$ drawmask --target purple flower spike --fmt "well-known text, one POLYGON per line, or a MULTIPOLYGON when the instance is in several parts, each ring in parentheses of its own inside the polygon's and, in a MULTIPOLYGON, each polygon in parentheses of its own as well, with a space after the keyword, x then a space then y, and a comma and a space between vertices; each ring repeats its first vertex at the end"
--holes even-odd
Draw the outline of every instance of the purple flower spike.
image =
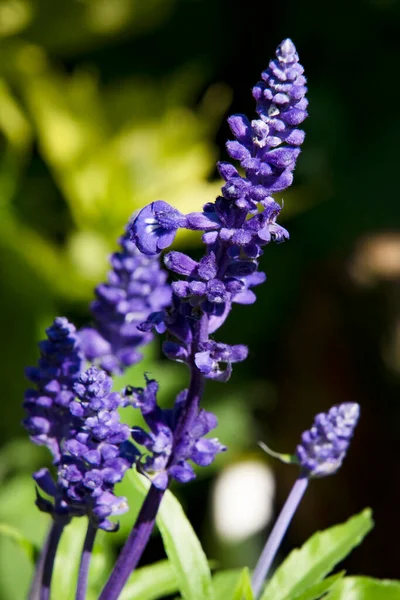
POLYGON ((155 201, 141 210, 133 221, 130 231, 132 239, 142 253, 148 255, 154 255, 159 253, 173 242, 177 229, 186 227, 186 217, 177 210, 164 201, 155 201))
POLYGON ((61 454, 57 467, 57 478, 55 482, 47 469, 42 469, 33 476, 39 488, 52 498, 53 502, 44 501, 39 495, 37 504, 41 510, 52 514, 56 518, 88 515, 93 526, 108 531, 114 531, 118 526, 107 518, 113 515, 119 515, 129 509, 125 498, 115 496, 113 489, 115 484, 121 481, 126 471, 138 457, 139 453, 130 441, 130 428, 120 422, 117 409, 125 404, 125 400, 117 393, 111 392, 112 380, 104 371, 91 366, 75 384, 74 389, 77 399, 70 403, 70 419, 74 424, 74 428, 64 432, 64 436, 58 440, 61 454))
POLYGON ((97 286, 96 291, 97 299, 91 304, 91 310, 95 320, 95 327, 86 327, 80 330, 79 337, 83 351, 88 361, 94 362, 109 373, 121 374, 127 367, 138 362, 142 357, 137 348, 151 341, 152 333, 137 328, 155 311, 159 311, 171 303, 171 288, 166 282, 167 274, 161 267, 158 257, 149 257, 141 254, 133 242, 129 240, 128 233, 119 239, 121 250, 112 255, 110 261, 112 268, 108 275, 108 282, 97 286))
POLYGON ((301 444, 295 449, 298 460, 304 472, 310 477, 322 477, 333 474, 340 468, 347 451, 360 415, 360 406, 356 403, 344 403, 333 407, 326 413, 320 413, 315 418, 312 428, 302 433, 301 444))
POLYGON ((83 357, 75 327, 64 317, 58 317, 46 331, 48 339, 39 343, 41 356, 37 367, 30 367, 26 369, 26 375, 31 382, 35 384, 36 389, 28 389, 25 394, 24 407, 27 413, 23 423, 35 444, 47 446, 53 455, 53 462, 57 465, 61 456, 60 444, 62 439, 75 425, 74 420, 70 415, 69 407, 74 398, 73 387, 79 377, 83 363, 83 357))

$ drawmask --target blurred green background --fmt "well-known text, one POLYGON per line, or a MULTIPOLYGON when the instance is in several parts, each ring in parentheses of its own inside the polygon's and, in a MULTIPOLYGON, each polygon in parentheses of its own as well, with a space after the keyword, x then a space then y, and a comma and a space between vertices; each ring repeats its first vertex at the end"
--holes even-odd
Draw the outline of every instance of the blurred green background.
MULTIPOLYGON (((294 521, 282 552, 302 543, 314 530, 329 526, 368 505, 374 509, 377 528, 344 565, 352 572, 382 577, 400 577, 397 555, 390 552, 393 534, 400 531, 400 477, 398 473, 400 430, 400 213, 398 187, 400 120, 398 89, 400 3, 393 0, 360 0, 331 2, 284 0, 279 2, 247 0, 239 9, 226 0, 0 0, 0 282, 1 380, 0 521, 20 527, 29 539, 39 544, 48 520, 35 509, 31 472, 49 460, 44 451, 30 445, 21 426, 25 366, 37 362, 37 343, 55 315, 65 315, 79 325, 87 322, 94 286, 106 276, 108 256, 131 213, 151 200, 164 199, 187 213, 214 199, 220 189, 214 162, 225 157, 224 142, 230 137, 225 117, 232 112, 254 113, 251 89, 282 39, 291 36, 297 47, 309 81, 310 118, 304 123, 307 135, 292 189, 284 194, 282 221, 292 234, 289 244, 267 247, 261 263, 269 278, 253 307, 237 307, 217 336, 222 341, 249 344, 250 355, 246 363, 236 366, 229 384, 208 385, 205 404, 219 415, 219 436, 230 448, 214 467, 204 469, 195 483, 176 489, 209 555, 225 567, 253 564, 267 530, 232 541, 219 534, 212 503, 215 477, 231 465, 268 460, 255 444, 260 438, 278 450, 293 451, 301 431, 310 425, 314 414, 339 401, 358 401, 362 407, 362 417, 352 449, 339 476, 314 482, 294 521)), ((0 600, 23 599, 30 575, 29 563, 18 547, 0 535, 0 600)), ((187 380, 185 370, 162 359, 156 342, 145 359, 123 379, 140 386, 144 369, 160 377, 163 402, 168 403, 187 380)), ((271 463, 276 487, 273 511, 282 504, 296 473, 271 463)), ((111 558, 131 522, 124 517, 121 532, 103 541, 111 558)), ((162 556, 161 543, 157 537, 143 559, 148 562, 162 556)), ((182 248, 198 245, 198 237, 179 236, 177 243, 182 248)), ((250 498, 246 509, 255 511, 250 498)))

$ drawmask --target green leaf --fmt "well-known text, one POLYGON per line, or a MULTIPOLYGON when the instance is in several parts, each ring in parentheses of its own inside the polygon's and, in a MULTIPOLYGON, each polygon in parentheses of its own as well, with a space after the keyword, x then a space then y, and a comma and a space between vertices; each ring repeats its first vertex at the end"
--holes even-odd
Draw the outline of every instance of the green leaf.
POLYGON ((18 546, 24 551, 28 558, 33 564, 34 558, 35 548, 31 541, 29 540, 16 528, 4 523, 0 523, 0 534, 5 536, 17 543, 18 546))
POLYGON ((236 586, 231 600, 254 600, 254 598, 251 584, 251 580, 248 568, 246 567, 242 570, 239 581, 236 586))
POLYGON ((213 584, 215 596, 216 600, 225 600, 232 597, 234 591, 242 572, 242 569, 230 569, 216 572, 213 577, 213 584))
POLYGON ((261 600, 288 600, 304 592, 312 585, 322 580, 334 567, 338 563, 346 557, 352 549, 358 545, 373 526, 370 508, 353 517, 344 523, 315 534, 299 549, 294 550, 277 570, 267 585, 261 600))
POLYGON ((365 577, 347 577, 337 583, 324 600, 399 600, 400 596, 400 582, 392 580, 381 580, 365 577))
POLYGON ((317 600, 333 588, 334 585, 344 577, 345 571, 341 571, 340 573, 330 576, 322 581, 317 583, 309 588, 303 593, 297 596, 292 600, 317 600))
POLYGON ((63 600, 73 600, 75 595, 78 571, 82 548, 87 526, 87 520, 84 518, 75 518, 64 529, 57 551, 52 581, 52 595, 63 600))
POLYGON ((120 597, 120 600, 154 600, 174 593, 178 591, 178 582, 175 570, 167 560, 163 560, 148 566, 143 567, 134 572, 126 584, 120 597))
MULTIPOLYGON (((178 500, 168 489, 161 504, 157 519, 157 525, 161 534, 165 550, 171 565, 175 568, 180 594, 187 600, 214 600, 214 594, 210 569, 204 552, 199 541, 178 500)), ((150 485, 146 478, 140 475, 135 470, 129 472, 128 477, 139 493, 144 497, 145 493, 150 485)))

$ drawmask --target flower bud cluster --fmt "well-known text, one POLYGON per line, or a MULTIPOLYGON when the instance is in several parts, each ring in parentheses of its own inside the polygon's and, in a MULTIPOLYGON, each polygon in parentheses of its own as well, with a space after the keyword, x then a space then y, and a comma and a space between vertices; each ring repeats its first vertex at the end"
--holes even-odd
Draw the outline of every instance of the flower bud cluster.
POLYGON ((30 367, 26 369, 26 374, 29 380, 36 385, 36 389, 29 389, 25 392, 24 407, 27 413, 23 423, 34 443, 47 446, 53 455, 54 463, 58 463, 61 457, 60 443, 76 425, 75 420, 68 409, 75 396, 73 388, 80 375, 83 364, 83 357, 75 327, 64 317, 58 317, 46 331, 48 339, 39 343, 41 356, 37 367, 30 367))
POLYGON ((46 468, 34 474, 34 478, 41 489, 53 498, 53 504, 39 497, 38 502, 39 508, 52 514, 56 518, 88 515, 96 527, 109 531, 115 530, 118 526, 107 518, 112 515, 121 514, 129 509, 125 498, 114 496, 114 485, 121 481, 127 469, 131 467, 139 454, 129 439, 131 434, 128 426, 121 423, 117 409, 125 404, 124 399, 117 392, 111 392, 112 380, 104 371, 91 366, 80 378, 73 388, 77 397, 69 406, 70 413, 77 426, 71 434, 61 442, 62 455, 58 464, 56 483, 46 468))
MULTIPOLYGON (((171 309, 154 312, 140 328, 146 333, 154 328, 159 332, 167 331, 170 338, 163 348, 168 357, 189 363, 193 358, 193 328, 202 315, 207 315, 209 336, 224 323, 233 303, 252 304, 256 299, 252 288, 265 281, 265 274, 258 271, 258 259, 262 253, 262 247, 272 241, 281 242, 289 237, 288 232, 275 222, 281 209, 269 194, 286 188, 292 183, 292 174, 305 134, 296 127, 306 118, 305 80, 294 45, 290 40, 286 40, 277 48, 276 57, 262 75, 263 80, 254 87, 253 94, 256 100, 259 119, 251 122, 243 115, 233 115, 228 121, 236 139, 227 143, 227 151, 232 158, 239 161, 245 172, 245 177, 231 164, 226 162, 218 163, 219 171, 226 183, 222 188, 222 195, 213 203, 206 204, 201 212, 184 215, 163 201, 157 201, 145 207, 132 222, 129 228, 131 237, 141 252, 150 256, 157 254, 171 244, 179 227, 203 232, 203 241, 206 246, 206 254, 199 262, 180 252, 170 252, 164 256, 165 265, 177 280, 172 284, 173 300, 171 309)), ((195 352, 194 362, 204 377, 226 381, 231 373, 231 363, 246 359, 247 353, 242 346, 230 347, 203 339, 203 347, 195 352)))
POLYGON ((297 446, 296 452, 297 458, 304 473, 311 477, 321 477, 336 473, 341 465, 349 447, 360 413, 360 406, 356 403, 344 403, 333 407, 326 413, 321 413, 316 416, 312 428, 302 433, 301 444, 297 446))
POLYGON ((198 413, 190 427, 178 439, 175 434, 180 417, 184 408, 187 395, 187 389, 179 394, 172 409, 161 409, 157 404, 158 383, 154 380, 146 380, 146 388, 129 388, 127 391, 131 397, 130 403, 136 408, 140 409, 144 419, 149 428, 148 433, 138 426, 132 429, 132 438, 139 444, 145 447, 149 454, 143 458, 137 465, 138 469, 150 478, 154 486, 160 489, 167 489, 169 476, 180 482, 185 483, 195 478, 195 473, 188 460, 200 466, 209 466, 217 454, 227 449, 215 438, 209 438, 203 437, 218 425, 215 415, 202 409, 198 413))
POLYGON ((142 254, 125 233, 119 240, 121 250, 112 254, 110 261, 112 268, 108 275, 108 282, 98 285, 96 289, 96 300, 90 305, 94 319, 94 327, 84 327, 79 333, 81 345, 88 361, 94 362, 109 373, 120 374, 125 368, 138 362, 142 357, 137 348, 149 342, 152 337, 151 333, 140 331, 137 326, 147 319, 150 313, 157 311, 169 305, 171 301, 171 288, 166 283, 167 274, 160 266, 159 260, 142 254))

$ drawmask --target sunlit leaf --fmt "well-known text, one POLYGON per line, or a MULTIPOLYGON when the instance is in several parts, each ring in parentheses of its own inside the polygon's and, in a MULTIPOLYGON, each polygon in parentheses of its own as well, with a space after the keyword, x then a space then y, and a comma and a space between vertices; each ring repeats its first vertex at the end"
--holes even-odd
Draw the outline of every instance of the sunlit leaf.
POLYGON ((164 560, 136 570, 129 579, 120 596, 120 600, 154 600, 174 593, 178 591, 178 582, 175 570, 167 560, 164 560))
POLYGON ((31 541, 26 538, 18 529, 9 525, 5 523, 0 523, 0 534, 7 537, 15 542, 26 554, 30 561, 34 562, 34 554, 35 550, 34 546, 31 541))
MULTIPOLYGON (((214 595, 210 569, 205 555, 200 543, 177 498, 168 490, 163 498, 157 519, 157 524, 163 540, 165 550, 171 564, 175 569, 181 594, 187 600, 203 600, 214 599, 214 595)), ((149 486, 149 482, 142 476, 132 469, 127 476, 143 498, 149 486)))
POLYGON ((400 581, 381 580, 365 577, 347 577, 337 583, 324 600, 399 600, 400 596, 400 581))
POLYGON ((346 557, 352 549, 358 545, 373 526, 370 508, 366 509, 344 523, 315 534, 299 549, 294 550, 277 570, 267 585, 261 600, 288 600, 304 592, 312 585, 322 580, 334 567, 338 563, 346 557))

